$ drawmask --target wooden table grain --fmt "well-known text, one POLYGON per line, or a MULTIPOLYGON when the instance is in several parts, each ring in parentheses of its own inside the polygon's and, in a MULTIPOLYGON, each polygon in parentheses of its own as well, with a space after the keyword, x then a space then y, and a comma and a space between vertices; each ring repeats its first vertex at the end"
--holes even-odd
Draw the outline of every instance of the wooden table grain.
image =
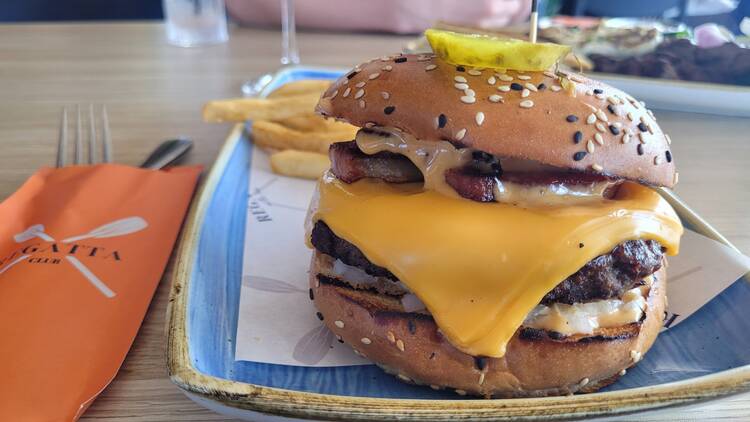
MULTIPOLYGON (((280 34, 274 30, 233 28, 228 44, 188 49, 167 45, 162 24, 155 23, 58 24, 0 25, 0 199, 5 198, 39 167, 53 164, 61 106, 92 103, 108 105, 117 162, 136 165, 161 141, 182 134, 196 141, 188 162, 210 165, 230 127, 201 123, 200 106, 208 99, 236 96, 243 81, 277 68, 280 49, 280 34)), ((750 255, 750 219, 746 216, 750 205, 750 170, 747 159, 750 155, 750 119, 746 119, 657 111, 658 122, 674 139, 673 150, 681 174, 678 193, 745 253, 750 255)), ((164 323, 169 285, 161 282, 140 331, 117 377, 83 416, 82 420, 143 421, 230 421, 189 401, 168 379, 165 368, 164 323)), ((302 32, 298 38, 304 64, 350 66, 368 58, 399 51, 407 38, 383 35, 343 35, 302 32)), ((694 406, 628 416, 626 420, 671 421, 718 419, 726 420, 750 418, 750 393, 694 406)))

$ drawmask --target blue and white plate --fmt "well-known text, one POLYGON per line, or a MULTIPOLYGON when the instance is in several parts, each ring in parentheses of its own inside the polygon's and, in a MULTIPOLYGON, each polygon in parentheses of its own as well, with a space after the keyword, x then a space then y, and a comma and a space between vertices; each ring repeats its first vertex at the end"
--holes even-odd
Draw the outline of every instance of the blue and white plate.
MULTIPOLYGON (((236 417, 257 420, 262 417, 277 420, 288 418, 359 420, 391 420, 518 419, 548 417, 575 417, 618 414, 709 399, 750 389, 750 320, 745 312, 750 304, 750 283, 744 279, 739 280, 684 322, 660 335, 645 359, 613 385, 598 393, 563 397, 491 400, 460 398, 452 394, 404 384, 372 365, 328 368, 301 367, 236 361, 234 355, 240 293, 251 146, 243 125, 237 125, 228 138, 216 162, 204 182, 190 212, 179 248, 173 280, 168 319, 168 366, 171 379, 194 400, 216 411, 236 417)), ((336 79, 341 71, 298 67, 282 70, 266 89, 266 93, 288 82, 301 79, 336 79)), ((717 238, 710 227, 700 224, 690 228, 708 236, 717 238)), ((684 221, 695 221, 686 210, 676 206, 684 221)))

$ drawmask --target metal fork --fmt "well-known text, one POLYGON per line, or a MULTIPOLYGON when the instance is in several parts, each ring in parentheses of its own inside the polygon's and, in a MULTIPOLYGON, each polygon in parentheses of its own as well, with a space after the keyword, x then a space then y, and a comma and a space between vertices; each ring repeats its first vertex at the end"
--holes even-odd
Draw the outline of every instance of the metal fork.
MULTIPOLYGON (((113 162, 113 157, 112 144, 106 106, 102 105, 100 121, 99 125, 101 129, 102 155, 101 162, 108 163, 113 162)), ((68 118, 67 107, 63 107, 61 119, 57 156, 56 167, 64 167, 66 163, 68 147, 68 118)), ((94 108, 93 104, 89 104, 88 117, 87 121, 88 125, 88 155, 87 164, 94 164, 98 162, 96 153, 97 145, 97 137, 94 108)), ((73 164, 77 165, 84 164, 83 122, 80 105, 76 105, 76 111, 74 156, 74 160, 73 164)))

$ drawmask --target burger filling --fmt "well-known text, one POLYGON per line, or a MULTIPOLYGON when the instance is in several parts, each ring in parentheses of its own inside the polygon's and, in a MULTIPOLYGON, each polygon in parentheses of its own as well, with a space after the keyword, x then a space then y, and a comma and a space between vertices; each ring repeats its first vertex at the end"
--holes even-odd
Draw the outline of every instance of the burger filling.
POLYGON ((488 153, 458 146, 446 141, 420 141, 395 129, 387 128, 366 128, 359 131, 355 141, 333 144, 330 150, 332 171, 337 178, 347 183, 352 183, 363 178, 376 178, 391 183, 405 183, 422 182, 426 188, 480 202, 501 202, 532 206, 539 205, 569 204, 573 201, 596 200, 613 197, 621 181, 596 174, 566 172, 530 161, 517 159, 500 159, 488 153))
MULTIPOLYGON (((542 300, 528 315, 523 327, 542 329, 566 335, 575 334, 590 334, 598 327, 614 327, 641 320, 645 307, 645 299, 649 277, 661 268, 663 249, 655 240, 630 240, 617 245, 610 253, 596 257, 575 273, 564 280, 545 296, 542 300)), ((380 293, 399 297, 405 310, 409 312, 426 312, 425 307, 417 297, 387 269, 371 263, 357 247, 333 233, 326 223, 320 220, 312 227, 311 242, 318 251, 328 256, 333 262, 331 273, 323 275, 338 282, 347 284, 353 288, 374 290, 380 293)))

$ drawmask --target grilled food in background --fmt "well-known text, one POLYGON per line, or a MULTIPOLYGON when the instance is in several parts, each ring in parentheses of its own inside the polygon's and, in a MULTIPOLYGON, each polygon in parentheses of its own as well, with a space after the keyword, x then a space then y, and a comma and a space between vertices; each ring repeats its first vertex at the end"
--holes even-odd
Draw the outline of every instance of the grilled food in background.
POLYGON ((272 171, 278 174, 309 179, 317 179, 330 165, 327 154, 329 147, 332 143, 351 139, 356 134, 357 128, 348 124, 321 117, 312 112, 323 91, 331 85, 330 81, 314 80, 301 80, 286 84, 269 94, 268 98, 241 98, 209 101, 203 108, 203 119, 208 122, 241 122, 252 120, 252 138, 254 143, 269 152, 272 171))
POLYGON ((404 55, 396 54, 360 64, 326 90, 317 106, 317 113, 361 127, 354 140, 331 145, 331 169, 320 179, 307 222, 307 242, 314 250, 310 273, 311 296, 325 323, 344 343, 404 381, 484 397, 546 396, 594 391, 615 381, 640 360, 653 343, 663 323, 666 287, 666 255, 677 254, 682 227, 672 208, 648 186, 672 186, 677 180, 669 137, 661 131, 652 113, 628 94, 574 73, 473 68, 449 63, 432 54, 404 55))

